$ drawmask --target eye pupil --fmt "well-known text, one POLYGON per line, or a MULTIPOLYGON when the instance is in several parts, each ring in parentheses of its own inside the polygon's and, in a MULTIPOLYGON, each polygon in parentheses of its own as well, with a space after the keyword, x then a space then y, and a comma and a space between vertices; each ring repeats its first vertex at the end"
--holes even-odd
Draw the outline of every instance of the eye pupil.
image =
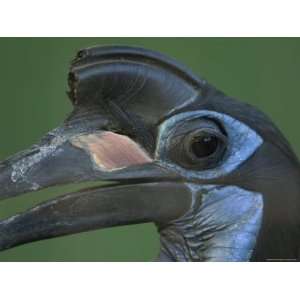
POLYGON ((194 155, 198 158, 203 158, 208 156, 214 153, 216 150, 218 146, 218 138, 214 136, 207 133, 202 133, 204 134, 194 137, 192 142, 191 145, 191 150, 194 155))
POLYGON ((198 171, 211 169, 221 165, 228 153, 228 140, 226 131, 219 122, 216 122, 211 119, 197 119, 192 122, 186 124, 186 127, 183 125, 178 128, 168 141, 168 157, 180 166, 184 168, 198 171))

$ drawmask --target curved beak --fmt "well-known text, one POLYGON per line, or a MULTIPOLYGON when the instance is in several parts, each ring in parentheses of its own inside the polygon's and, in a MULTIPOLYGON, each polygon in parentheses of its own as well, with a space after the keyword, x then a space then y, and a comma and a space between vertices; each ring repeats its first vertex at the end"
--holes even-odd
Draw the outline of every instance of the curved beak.
POLYGON ((127 136, 105 130, 91 129, 87 126, 83 129, 79 126, 68 126, 64 125, 46 135, 40 143, 27 150, 17 154, 0 163, 0 199, 8 198, 31 191, 35 191, 52 186, 85 181, 98 181, 114 182, 113 185, 89 189, 62 196, 39 205, 25 212, 0 221, 0 250, 7 249, 22 244, 43 239, 113 226, 151 222, 162 224, 178 217, 183 214, 190 206, 190 192, 183 183, 179 183, 176 176, 165 169, 148 154, 142 147, 127 136))

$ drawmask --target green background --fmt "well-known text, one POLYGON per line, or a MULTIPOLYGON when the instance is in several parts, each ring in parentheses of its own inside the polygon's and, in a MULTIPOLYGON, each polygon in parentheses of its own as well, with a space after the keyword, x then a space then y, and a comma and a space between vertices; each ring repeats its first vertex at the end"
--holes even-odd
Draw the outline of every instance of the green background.
MULTIPOLYGON (((67 75, 69 63, 78 49, 95 45, 116 44, 138 45, 160 51, 179 60, 220 89, 232 96, 255 105, 268 114, 285 134, 297 153, 300 154, 300 144, 298 120, 300 104, 299 86, 300 56, 300 39, 278 38, 24 38, 0 38, 0 160, 31 145, 47 132, 61 123, 66 115, 71 109, 71 105, 66 95, 67 85, 67 75)), ((150 261, 158 254, 159 240, 153 224, 140 225, 101 230, 48 240, 17 247, 0 253, 0 261, 150 261)), ((78 188, 78 186, 69 186, 54 188, 2 201, 0 205, 0 219, 30 207, 49 198, 78 188)))

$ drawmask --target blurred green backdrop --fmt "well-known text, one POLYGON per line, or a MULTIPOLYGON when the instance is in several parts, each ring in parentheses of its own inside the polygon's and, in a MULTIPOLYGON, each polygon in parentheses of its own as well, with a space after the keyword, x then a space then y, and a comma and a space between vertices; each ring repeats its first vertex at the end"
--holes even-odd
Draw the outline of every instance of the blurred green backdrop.
MULTIPOLYGON (((71 109, 66 93, 67 87, 67 75, 69 63, 78 49, 94 45, 115 44, 137 45, 160 51, 171 56, 184 63, 194 71, 228 94, 255 105, 268 114, 285 134, 299 156, 300 150, 300 142, 298 126, 300 102, 299 81, 300 63, 300 39, 280 38, 0 38, 0 45, 0 160, 31 145, 49 130, 57 126, 71 109)), ((146 224, 90 232, 38 242, 22 246, 0 253, 0 261, 150 261, 158 254, 159 240, 154 225, 146 224)), ((0 203, 0 218, 4 218, 30 207, 49 198, 79 188, 72 186, 51 189, 6 200, 0 203)))

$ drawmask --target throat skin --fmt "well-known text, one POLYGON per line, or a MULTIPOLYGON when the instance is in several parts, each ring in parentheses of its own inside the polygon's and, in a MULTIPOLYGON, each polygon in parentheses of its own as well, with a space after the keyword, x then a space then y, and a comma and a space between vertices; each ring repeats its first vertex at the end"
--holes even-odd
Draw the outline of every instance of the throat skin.
POLYGON ((235 186, 200 186, 189 184, 189 187, 192 194, 192 203, 191 207, 186 214, 163 227, 159 226, 161 247, 158 261, 213 261, 217 262, 234 261, 250 261, 261 225, 263 212, 263 198, 261 194, 243 189, 235 186))

